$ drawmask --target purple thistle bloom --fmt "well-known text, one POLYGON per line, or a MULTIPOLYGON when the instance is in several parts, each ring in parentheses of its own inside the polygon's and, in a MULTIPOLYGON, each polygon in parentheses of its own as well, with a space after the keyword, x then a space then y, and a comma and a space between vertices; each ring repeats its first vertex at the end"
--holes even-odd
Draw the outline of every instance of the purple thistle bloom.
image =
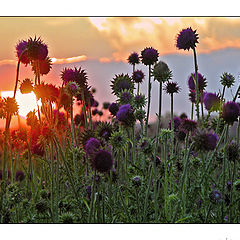
POLYGON ((27 49, 28 56, 30 60, 42 60, 46 59, 46 58, 48 54, 48 48, 46 44, 44 44, 40 38, 36 38, 36 36, 34 39, 30 38, 27 43, 27 49))
POLYGON ((116 115, 119 109, 119 105, 117 103, 113 102, 109 107, 110 114, 111 113, 113 116, 117 116, 116 115))
POLYGON ((134 52, 131 54, 130 55, 127 60, 128 60, 128 63, 132 65, 139 64, 140 62, 139 58, 138 53, 134 52))
POLYGON ((87 154, 89 155, 93 154, 97 151, 101 144, 99 140, 95 138, 90 138, 87 142, 84 148, 87 154))
POLYGON ((195 150, 198 151, 211 151, 215 149, 218 141, 218 137, 217 134, 214 133, 198 132, 193 138, 195 150))
POLYGON ((189 100, 193 103, 196 103, 196 94, 195 90, 190 90, 189 96, 189 100))
POLYGON ((126 104, 130 103, 133 98, 133 95, 129 92, 125 91, 121 93, 119 97, 119 100, 120 104, 126 104))
POLYGON ((64 82, 64 84, 66 84, 71 81, 74 81, 74 77, 75 73, 74 75, 74 70, 69 68, 65 68, 62 73, 61 76, 61 77, 64 82))
POLYGON ((119 110, 116 115, 117 119, 121 122, 128 124, 132 123, 132 121, 134 117, 133 113, 133 109, 131 108, 130 104, 127 104, 120 106, 119 110))
POLYGON ((177 83, 178 82, 167 82, 164 88, 165 92, 168 94, 170 94, 179 93, 180 89, 180 88, 177 83))
MULTIPOLYGON (((182 119, 178 117, 174 117, 173 119, 174 125, 174 131, 176 131, 179 127, 181 123, 182 119)), ((169 128, 171 131, 171 119, 169 122, 169 128)))
POLYGON ((145 48, 145 49, 141 51, 141 55, 142 63, 145 65, 151 65, 158 61, 158 58, 159 54, 157 50, 151 47, 147 48, 145 48))
POLYGON ((223 105, 222 112, 222 117, 226 123, 231 124, 231 125, 235 122, 233 121, 237 121, 239 116, 240 116, 240 109, 239 104, 232 101, 229 101, 223 105))
POLYGON ((176 43, 176 47, 179 49, 188 50, 188 52, 191 47, 192 49, 196 47, 196 43, 198 43, 198 34, 196 34, 196 29, 194 32, 191 27, 190 28, 184 29, 178 34, 176 43))
POLYGON ((113 161, 111 153, 107 151, 103 150, 99 150, 95 155, 93 159, 92 160, 92 165, 94 169, 102 173, 106 173, 106 172, 110 171, 113 165, 113 161))
POLYGON ((211 111, 209 110, 216 111, 217 111, 218 107, 220 103, 220 98, 214 93, 205 93, 203 98, 203 102, 205 106, 206 110, 211 111))
POLYGON ((137 70, 133 72, 132 77, 133 81, 136 83, 142 83, 142 82, 144 78, 144 74, 141 70, 137 70))
POLYGON ((206 134, 206 150, 214 150, 216 147, 218 140, 218 135, 215 133, 210 133, 206 134))
POLYGON ((94 109, 92 110, 92 114, 94 117, 97 113, 98 115, 98 109, 94 109))
MULTIPOLYGON (((19 42, 16 47, 17 55, 17 56, 19 59, 22 53, 27 47, 27 41, 26 41, 23 40, 19 42)), ((27 51, 22 55, 20 62, 21 60, 21 64, 22 63, 26 65, 30 63, 30 59, 28 58, 27 51)))
MULTIPOLYGON (((198 73, 198 87, 199 91, 203 91, 207 85, 206 78, 200 73, 198 73)), ((192 73, 188 80, 188 83, 189 89, 194 90, 195 90, 195 83, 193 78, 192 75, 195 77, 195 75, 196 74, 192 73)))
POLYGON ((188 131, 192 131, 192 132, 196 130, 197 126, 197 122, 196 121, 185 118, 186 119, 183 119, 180 126, 181 130, 188 132, 188 131))

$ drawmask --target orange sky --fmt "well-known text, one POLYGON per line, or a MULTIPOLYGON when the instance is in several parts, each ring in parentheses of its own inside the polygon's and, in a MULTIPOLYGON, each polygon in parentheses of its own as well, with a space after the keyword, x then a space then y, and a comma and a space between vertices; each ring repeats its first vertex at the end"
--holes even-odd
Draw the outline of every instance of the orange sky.
MULTIPOLYGON (((214 17, 216 18, 196 17, 175 17, 170 18, 156 17, 59 17, 2 17, 0 20, 1 31, 0 60, 0 66, 7 63, 14 64, 15 56, 15 45, 19 39, 25 39, 31 36, 37 35, 42 37, 49 47, 49 55, 63 62, 65 58, 72 58, 73 62, 75 57, 84 56, 89 59, 98 59, 101 61, 124 61, 130 52, 135 51, 140 51, 147 46, 152 46, 158 49, 161 55, 177 52, 175 45, 176 34, 182 29, 190 26, 198 31, 200 38, 200 44, 198 48, 198 53, 207 52, 228 47, 240 47, 240 18, 214 17)), ((186 52, 178 51, 180 53, 186 54, 186 52)))

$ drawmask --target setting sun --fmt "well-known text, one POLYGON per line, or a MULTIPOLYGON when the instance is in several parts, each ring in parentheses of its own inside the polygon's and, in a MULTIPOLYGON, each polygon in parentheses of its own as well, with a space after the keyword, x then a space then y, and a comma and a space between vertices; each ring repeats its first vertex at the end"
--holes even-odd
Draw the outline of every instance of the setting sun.
MULTIPOLYGON (((33 92, 26 94, 21 94, 21 92, 19 91, 17 91, 16 96, 16 100, 19 106, 19 114, 20 116, 25 118, 29 111, 37 110, 37 100, 35 95, 33 92)), ((13 97, 13 91, 2 91, 1 93, 1 97, 13 97)))

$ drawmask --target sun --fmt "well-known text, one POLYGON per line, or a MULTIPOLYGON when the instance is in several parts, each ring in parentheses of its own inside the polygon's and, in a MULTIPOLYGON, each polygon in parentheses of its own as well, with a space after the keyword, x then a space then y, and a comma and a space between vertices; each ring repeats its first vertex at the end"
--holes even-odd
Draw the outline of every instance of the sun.
MULTIPOLYGON (((26 118, 26 116, 30 111, 37 110, 37 100, 36 96, 33 92, 26 94, 21 94, 20 90, 19 92, 18 90, 16 93, 16 100, 19 106, 19 115, 22 117, 26 118)), ((1 93, 1 97, 13 97, 13 91, 2 91, 1 93)), ((39 107, 42 105, 38 102, 39 107)))

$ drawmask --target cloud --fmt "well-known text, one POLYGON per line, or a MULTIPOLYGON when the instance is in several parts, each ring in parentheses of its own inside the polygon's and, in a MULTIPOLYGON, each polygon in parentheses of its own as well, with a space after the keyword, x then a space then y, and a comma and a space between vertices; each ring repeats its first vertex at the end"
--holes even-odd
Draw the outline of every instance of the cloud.
POLYGON ((87 60, 87 56, 83 55, 81 56, 79 56, 67 58, 51 58, 52 62, 52 63, 57 64, 61 64, 70 63, 79 62, 87 60))

